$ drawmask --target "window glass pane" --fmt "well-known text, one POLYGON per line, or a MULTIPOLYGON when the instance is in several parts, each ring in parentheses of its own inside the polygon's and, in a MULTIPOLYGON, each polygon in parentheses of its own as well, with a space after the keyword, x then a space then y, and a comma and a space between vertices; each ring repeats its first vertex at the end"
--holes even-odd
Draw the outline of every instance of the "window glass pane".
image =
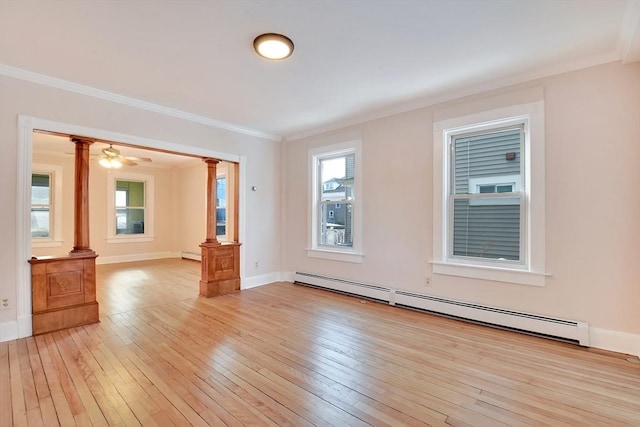
POLYGON ((496 186, 496 192, 499 193, 508 193, 513 191, 513 185, 509 184, 507 185, 500 185, 496 186))
MULTIPOLYGON (((511 175, 520 175, 520 150, 523 132, 520 128, 500 131, 492 131, 487 133, 472 135, 461 135, 453 138, 455 164, 454 162, 453 168, 454 194, 466 194, 470 192, 469 183, 470 179, 511 175), (511 160, 506 160, 512 156, 506 153, 515 153, 515 157, 511 160)), ((501 183, 498 179, 496 184, 501 183)))
POLYGON ((321 206, 321 223, 320 244, 326 246, 344 246, 349 247, 353 246, 353 220, 352 203, 344 203, 341 210, 333 210, 333 204, 322 203, 321 206))
POLYGON ((226 208, 216 208, 216 235, 218 236, 222 236, 226 235, 226 208))
POLYGON ((118 208, 116 211, 116 234, 144 234, 144 209, 140 208, 118 208))
POLYGON ((453 236, 453 245, 452 251, 454 256, 463 256, 496 259, 519 260, 520 255, 520 198, 509 198, 510 204, 501 204, 504 199, 482 199, 483 204, 474 204, 474 200, 459 199, 454 201, 453 236))
POLYGON ((226 207, 227 180, 223 177, 224 178, 217 178, 216 185, 216 207, 226 207))
POLYGON ((495 186, 493 185, 480 185, 479 188, 479 193, 493 193, 495 190, 495 186))
POLYGON ((32 174, 32 204, 42 204, 46 205, 50 204, 50 175, 44 174, 32 174))
POLYGON ((355 154, 348 155, 334 158, 320 160, 320 176, 322 187, 321 196, 321 200, 350 200, 354 198, 353 189, 355 162, 355 154))
POLYGON ((43 207, 33 208, 32 206, 31 213, 31 238, 48 238, 50 235, 50 212, 48 207, 43 207))

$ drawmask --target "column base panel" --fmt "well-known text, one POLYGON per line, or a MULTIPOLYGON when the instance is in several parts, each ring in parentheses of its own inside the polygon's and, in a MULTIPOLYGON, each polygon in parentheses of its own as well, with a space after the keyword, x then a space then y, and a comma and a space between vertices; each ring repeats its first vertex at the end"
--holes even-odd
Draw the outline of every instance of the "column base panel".
POLYGON ((236 292, 240 291, 240 278, 234 278, 236 279, 221 280, 209 282, 200 281, 199 291, 199 295, 205 297, 209 298, 236 292))
POLYGON ((99 306, 98 301, 60 309, 37 313, 32 314, 32 321, 33 335, 37 335, 55 331, 99 322, 99 306))

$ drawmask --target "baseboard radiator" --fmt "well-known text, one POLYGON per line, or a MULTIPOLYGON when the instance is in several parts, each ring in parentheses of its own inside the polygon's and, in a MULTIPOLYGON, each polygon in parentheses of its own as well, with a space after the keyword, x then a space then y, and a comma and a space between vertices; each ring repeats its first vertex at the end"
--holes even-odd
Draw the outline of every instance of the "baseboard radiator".
POLYGON ((296 284, 319 288, 370 299, 404 308, 418 310, 486 325, 576 343, 582 346, 589 346, 589 328, 588 323, 577 321, 555 318, 459 301, 410 292, 374 285, 320 275, 302 272, 296 272, 294 278, 296 284))

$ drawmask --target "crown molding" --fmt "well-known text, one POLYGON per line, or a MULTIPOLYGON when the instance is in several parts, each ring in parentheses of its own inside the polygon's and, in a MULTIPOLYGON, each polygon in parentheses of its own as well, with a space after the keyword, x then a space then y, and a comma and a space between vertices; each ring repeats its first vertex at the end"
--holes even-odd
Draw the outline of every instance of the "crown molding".
POLYGON ((244 127, 220 121, 203 116, 133 98, 65 80, 41 74, 0 63, 0 75, 63 90, 96 98, 143 110, 165 115, 200 124, 241 134, 278 142, 282 140, 281 136, 275 135, 244 127))

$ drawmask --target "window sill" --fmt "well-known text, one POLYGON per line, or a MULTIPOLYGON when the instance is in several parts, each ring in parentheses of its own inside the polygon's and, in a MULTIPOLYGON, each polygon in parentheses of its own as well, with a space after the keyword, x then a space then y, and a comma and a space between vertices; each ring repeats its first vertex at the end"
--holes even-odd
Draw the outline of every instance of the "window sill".
POLYGON ((462 277, 501 282, 534 286, 546 286, 546 278, 551 274, 530 271, 496 267, 490 266, 480 266, 464 264, 445 263, 438 261, 429 261, 432 265, 434 274, 462 277))
POLYGON ((318 249, 307 249, 307 256, 311 258, 317 258, 338 261, 354 263, 362 263, 364 259, 364 254, 358 252, 348 251, 337 251, 318 249))
POLYGON ((155 236, 151 235, 133 235, 135 236, 127 235, 120 236, 115 236, 106 238, 108 244, 132 243, 151 242, 155 240, 155 236))
POLYGON ((62 246, 63 242, 62 240, 54 240, 40 241, 32 240, 32 247, 36 248, 53 247, 58 247, 62 246))

